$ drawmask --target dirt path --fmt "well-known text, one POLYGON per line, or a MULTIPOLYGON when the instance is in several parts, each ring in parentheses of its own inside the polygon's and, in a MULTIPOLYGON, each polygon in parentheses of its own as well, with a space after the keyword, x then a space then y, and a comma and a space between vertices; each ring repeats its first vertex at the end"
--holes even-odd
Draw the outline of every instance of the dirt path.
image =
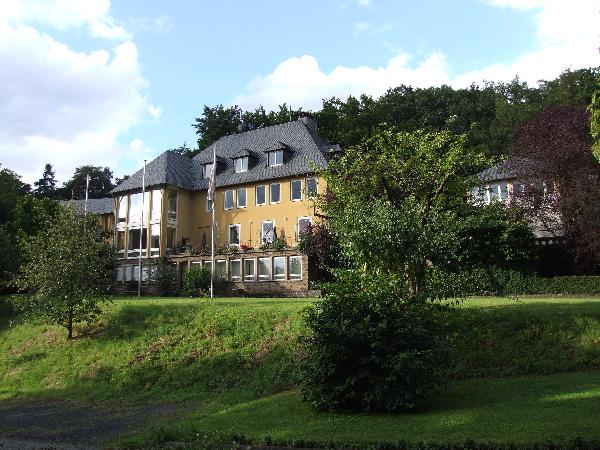
POLYGON ((190 405, 155 403, 128 403, 106 402, 86 403, 69 400, 12 399, 0 401, 0 450, 27 449, 61 450, 66 449, 103 449, 118 437, 138 432, 145 425, 154 420, 167 418, 193 409, 190 405))

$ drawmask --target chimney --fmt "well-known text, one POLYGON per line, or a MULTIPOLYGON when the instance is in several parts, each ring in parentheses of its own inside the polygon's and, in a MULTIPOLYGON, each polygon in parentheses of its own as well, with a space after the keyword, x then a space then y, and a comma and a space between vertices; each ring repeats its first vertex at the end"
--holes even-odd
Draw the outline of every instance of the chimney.
POLYGON ((309 114, 304 112, 303 116, 298 119, 301 123, 302 122, 310 131, 317 132, 318 126, 316 120, 309 114))

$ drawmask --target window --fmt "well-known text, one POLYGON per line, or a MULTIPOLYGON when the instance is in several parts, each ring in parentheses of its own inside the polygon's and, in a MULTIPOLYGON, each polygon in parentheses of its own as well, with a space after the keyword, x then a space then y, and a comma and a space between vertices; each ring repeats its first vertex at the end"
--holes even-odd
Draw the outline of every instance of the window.
POLYGON ((302 256, 290 256, 288 259, 288 276, 290 280, 300 280, 302 277, 302 256))
POLYGON ((127 214, 127 202, 128 198, 127 196, 123 196, 119 198, 118 211, 118 222, 120 223, 124 223, 126 222, 127 214))
POLYGON ((213 201, 208 198, 208 194, 206 200, 206 211, 208 212, 212 212, 213 208, 213 201))
POLYGON ((500 191, 500 199, 506 201, 508 198, 509 193, 508 190, 508 183, 506 182, 500 183, 500 187, 499 185, 500 191))
POLYGON ((246 197, 246 188, 240 188, 238 189, 237 190, 237 208, 244 208, 247 206, 246 197))
POLYGON ((300 217, 298 218, 297 227, 297 233, 299 239, 303 234, 309 233, 311 231, 312 221, 311 217, 300 217))
POLYGON ((247 281, 254 281, 255 279, 255 260, 253 259, 245 259, 244 262, 244 280, 247 281))
POLYGON ((210 260, 205 260, 203 264, 207 269, 211 275, 212 278, 212 261, 210 260))
POLYGON ((498 199, 499 197, 499 185, 497 184, 493 184, 488 187, 488 192, 489 198, 488 202, 493 202, 493 201, 498 199))
POLYGON ((258 258, 258 272, 259 280, 269 280, 271 279, 271 275, 270 258, 266 257, 267 258, 258 258))
POLYGON ((290 189, 291 187, 291 200, 294 201, 302 200, 302 193, 301 180, 293 180, 292 179, 290 189))
POLYGON ((248 157, 246 156, 247 157, 242 157, 234 159, 235 171, 236 173, 248 171, 248 157))
POLYGON ((133 270, 134 266, 130 265, 128 265, 124 267, 124 279, 127 283, 127 281, 131 281, 133 278, 133 270))
POLYGON ((202 172, 203 178, 210 178, 212 171, 213 167, 213 163, 208 163, 203 165, 203 174, 202 172))
POLYGON ((145 250, 147 247, 147 228, 141 229, 130 229, 128 237, 128 257, 136 257, 140 255, 140 231, 142 238, 142 256, 145 256, 145 250))
POLYGON ((256 205, 265 205, 266 203, 266 187, 263 185, 259 185, 261 186, 256 186, 256 205))
POLYGON ((175 190, 169 190, 168 197, 168 219, 177 220, 177 208, 178 192, 175 190))
POLYGON ((142 193, 138 193, 130 195, 129 215, 129 225, 138 225, 138 227, 141 222, 142 206, 142 193))
POLYGON ((318 192, 318 179, 315 177, 311 177, 306 179, 306 189, 307 197, 311 198, 312 197, 316 196, 318 192))
POLYGON ((241 260, 231 260, 230 263, 230 277, 231 281, 241 281, 241 260))
POLYGON ((116 235, 117 245, 117 254, 118 258, 124 258, 125 250, 125 231, 117 231, 117 237, 116 235))
POLYGON ((168 250, 170 250, 174 249, 176 241, 176 229, 174 228, 167 228, 167 233, 166 238, 167 236, 166 246, 168 250))
POLYGON ((280 202, 280 183, 270 184, 270 202, 271 204, 280 202))
POLYGON ((232 224, 234 225, 229 225, 229 231, 228 235, 229 239, 229 245, 239 245, 240 243, 240 225, 238 224, 232 224))
POLYGON ((151 252, 151 256, 159 256, 160 250, 160 224, 152 224, 150 227, 151 234, 150 241, 151 252))
POLYGON ((216 260, 215 263, 216 279, 219 280, 227 280, 227 269, 226 260, 216 260))
POLYGON ((261 224, 261 242, 264 243, 271 243, 273 242, 275 237, 275 233, 274 222, 272 221, 263 221, 261 224))
POLYGON ((275 150, 277 151, 272 151, 268 153, 268 164, 270 167, 282 165, 283 163, 283 150, 275 150))
POLYGON ((118 266, 117 269, 117 273, 116 278, 117 282, 122 282, 124 279, 124 266, 118 266))
POLYGON ((228 190, 224 192, 224 209, 226 210, 233 209, 233 190, 228 190))
POLYGON ((160 221, 162 209, 162 194, 161 190, 152 190, 151 193, 152 210, 151 215, 151 221, 160 221))
POLYGON ((280 256, 278 257, 274 257, 273 260, 273 266, 274 278, 277 280, 285 280, 285 257, 280 256))

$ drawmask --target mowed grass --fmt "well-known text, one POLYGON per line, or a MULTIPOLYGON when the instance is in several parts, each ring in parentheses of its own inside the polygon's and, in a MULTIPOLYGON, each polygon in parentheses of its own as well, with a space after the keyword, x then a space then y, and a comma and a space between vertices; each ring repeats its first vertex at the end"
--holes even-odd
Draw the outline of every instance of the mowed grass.
POLYGON ((227 440, 233 435, 244 435, 249 441, 290 443, 302 441, 364 444, 397 441, 463 441, 469 439, 512 443, 568 439, 577 435, 587 439, 600 439, 600 335, 600 298, 531 298, 516 299, 500 298, 474 298, 463 301, 448 313, 448 326, 454 342, 447 390, 438 393, 418 412, 393 415, 351 415, 319 413, 302 401, 298 390, 299 338, 307 332, 302 320, 303 310, 313 303, 307 299, 206 299, 120 298, 108 305, 97 324, 79 327, 77 339, 67 343, 65 330, 54 326, 22 323, 7 315, 0 316, 0 397, 64 398, 139 401, 193 401, 199 406, 191 415, 153 428, 128 443, 148 447, 167 440, 195 441, 199 436, 227 440))

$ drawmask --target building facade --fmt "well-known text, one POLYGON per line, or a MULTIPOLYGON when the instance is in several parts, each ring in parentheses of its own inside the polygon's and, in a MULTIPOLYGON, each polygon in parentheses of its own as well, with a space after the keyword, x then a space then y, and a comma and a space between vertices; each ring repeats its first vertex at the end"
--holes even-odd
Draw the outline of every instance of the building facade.
POLYGON ((302 234, 308 231, 316 219, 315 197, 325 190, 324 182, 316 174, 341 148, 318 137, 316 121, 306 116, 294 122, 258 129, 223 137, 193 158, 169 151, 147 164, 144 183, 146 193, 142 197, 142 169, 113 189, 115 212, 115 239, 118 258, 117 283, 123 286, 138 279, 139 273, 136 269, 141 254, 143 262, 142 281, 150 281, 153 262, 160 257, 166 257, 177 266, 179 278, 193 264, 209 264, 207 257, 210 253, 212 208, 215 212, 217 260, 215 270, 217 277, 231 284, 230 288, 257 294, 276 294, 278 287, 283 291, 298 294, 295 286, 304 291, 308 290, 309 275, 307 258, 295 250, 302 234), (208 184, 213 165, 213 149, 216 153, 216 193, 214 203, 207 199, 208 184), (285 250, 275 254, 273 248, 285 250), (230 255, 246 255, 235 259, 230 255), (260 284, 248 287, 252 282, 260 284))

